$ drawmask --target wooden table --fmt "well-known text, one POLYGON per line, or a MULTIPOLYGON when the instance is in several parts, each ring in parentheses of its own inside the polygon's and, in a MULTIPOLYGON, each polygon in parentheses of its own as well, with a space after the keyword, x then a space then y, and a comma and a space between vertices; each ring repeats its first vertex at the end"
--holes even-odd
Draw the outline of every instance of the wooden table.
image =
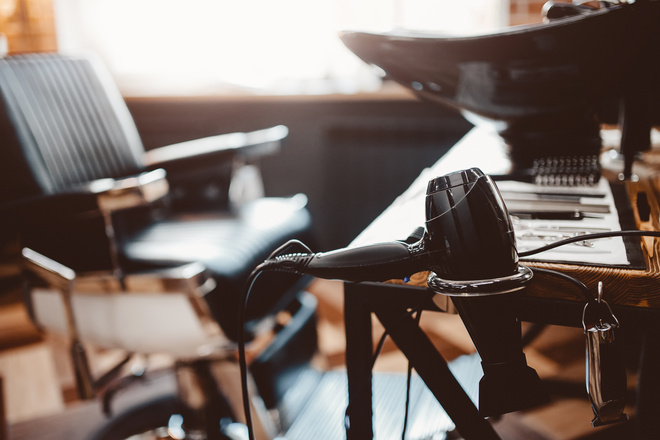
MULTIPOLYGON (((345 317, 347 337, 347 364, 351 405, 350 427, 347 431, 348 440, 372 438, 370 399, 363 398, 371 379, 370 360, 373 351, 370 321, 373 312, 390 332, 391 336, 436 396, 466 439, 498 438, 486 420, 477 415, 477 410, 448 372, 444 360, 411 319, 400 320, 401 312, 423 303, 426 309, 451 312, 453 308, 449 297, 438 300, 438 295, 426 288, 426 274, 416 274, 411 283, 345 283, 345 317)), ((524 265, 561 271, 583 281, 595 294, 597 282, 602 281, 604 286, 604 298, 611 306, 623 329, 641 339, 640 360, 635 420, 635 430, 639 438, 652 438, 656 433, 654 417, 660 414, 660 379, 655 376, 660 370, 660 287, 660 258, 655 240, 655 258, 643 251, 646 268, 630 269, 524 261, 524 265)), ((567 281, 552 276, 540 274, 534 276, 528 287, 516 295, 511 307, 521 321, 582 327, 582 313, 585 303, 584 295, 567 281)), ((423 181, 461 169, 478 167, 488 174, 505 174, 511 171, 503 143, 495 134, 475 128, 434 165, 423 172, 419 179, 423 181)), ((391 204, 352 244, 359 245, 402 239, 424 222, 424 185, 414 184, 391 204)), ((645 169, 644 175, 639 181, 622 183, 634 207, 637 192, 644 189, 650 196, 652 227, 659 231, 658 182, 654 174, 645 169)), ((639 218, 634 208, 629 214, 638 224, 639 218)), ((615 175, 605 170, 604 176, 615 179, 615 175)))

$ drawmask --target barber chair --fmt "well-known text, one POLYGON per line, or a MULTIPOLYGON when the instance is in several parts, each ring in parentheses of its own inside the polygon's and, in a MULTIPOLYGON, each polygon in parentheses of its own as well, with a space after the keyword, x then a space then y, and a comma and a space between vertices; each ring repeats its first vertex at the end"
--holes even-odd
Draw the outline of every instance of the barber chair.
MULTIPOLYGON (((34 54, 0 59, 0 86, 3 106, 0 110, 0 134, 3 146, 0 158, 0 203, 3 213, 5 244, 20 236, 20 243, 76 271, 112 269, 121 280, 122 272, 197 262, 204 264, 214 273, 218 288, 209 300, 225 332, 235 335, 235 295, 220 293, 242 288, 249 271, 282 242, 309 232, 310 223, 304 196, 285 198, 262 198, 263 189, 253 166, 243 164, 277 150, 288 130, 281 126, 253 132, 221 135, 152 150, 145 152, 131 117, 117 90, 99 63, 90 58, 76 58, 53 54, 34 54)), ((247 316, 257 317, 277 300, 273 299, 247 316)))
MULTIPOLYGON (((215 404, 231 409, 232 401, 221 393, 197 394, 219 361, 233 363, 239 302, 250 271, 280 244, 294 238, 309 239, 310 221, 305 195, 266 197, 255 163, 263 155, 276 153, 287 134, 286 127, 278 126, 246 133, 225 134, 155 149, 145 152, 131 115, 107 72, 95 58, 50 54, 30 54, 0 59, 0 247, 4 268, 22 265, 23 271, 3 270, 5 278, 17 273, 26 284, 27 302, 35 322, 45 330, 60 331, 69 337, 81 398, 93 398, 97 391, 86 364, 84 347, 87 342, 137 353, 169 352, 177 361, 178 382, 186 385, 188 406, 199 408, 204 399, 214 399, 215 404)), ((282 274, 264 280, 264 294, 252 300, 246 314, 246 333, 249 341, 273 327, 277 313, 299 303, 300 279, 282 274)))

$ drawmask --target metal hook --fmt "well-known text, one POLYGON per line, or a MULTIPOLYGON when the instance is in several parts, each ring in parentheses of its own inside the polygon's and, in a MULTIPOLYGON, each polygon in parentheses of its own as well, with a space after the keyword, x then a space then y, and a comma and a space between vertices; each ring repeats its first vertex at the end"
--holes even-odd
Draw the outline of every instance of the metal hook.
POLYGON ((606 424, 620 422, 628 419, 624 413, 626 386, 626 374, 615 335, 615 331, 620 325, 607 302, 603 298, 603 282, 598 281, 597 297, 587 302, 583 310, 583 326, 586 337, 586 384, 591 404, 595 417, 591 422, 594 427, 606 424))

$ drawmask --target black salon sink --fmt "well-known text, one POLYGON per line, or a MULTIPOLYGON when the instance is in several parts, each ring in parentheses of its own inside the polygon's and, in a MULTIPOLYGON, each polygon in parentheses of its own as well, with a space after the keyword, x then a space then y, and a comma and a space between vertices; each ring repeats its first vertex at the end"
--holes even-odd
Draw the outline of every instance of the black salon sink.
POLYGON ((410 89, 421 98, 453 107, 476 125, 491 125, 512 147, 514 158, 526 163, 530 156, 544 155, 544 148, 554 155, 575 152, 577 147, 582 152, 597 152, 600 144, 596 114, 598 107, 623 95, 631 82, 640 81, 639 74, 654 64, 649 58, 649 42, 655 40, 660 29, 660 2, 648 1, 613 6, 536 24, 505 28, 499 31, 476 35, 451 36, 416 32, 397 31, 382 33, 347 31, 341 33, 341 39, 349 49, 366 62, 382 69, 387 77, 410 89))

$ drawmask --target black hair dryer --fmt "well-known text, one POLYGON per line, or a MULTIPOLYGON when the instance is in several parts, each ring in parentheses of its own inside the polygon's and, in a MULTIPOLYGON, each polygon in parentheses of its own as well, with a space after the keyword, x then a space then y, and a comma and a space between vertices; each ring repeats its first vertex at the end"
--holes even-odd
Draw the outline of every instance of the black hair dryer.
POLYGON ((447 257, 446 264, 432 266, 427 285, 441 295, 450 295, 481 357, 484 374, 480 382, 479 397, 479 414, 485 417, 498 415, 546 403, 549 399, 541 381, 535 370, 528 366, 523 352, 520 323, 514 311, 512 292, 522 289, 532 276, 532 270, 518 263, 513 226, 503 200, 493 180, 477 169, 471 169, 435 179, 429 182, 426 199, 426 226, 430 242, 445 242, 447 257))
POLYGON ((322 253, 298 253, 273 256, 260 265, 258 269, 303 273, 321 278, 351 281, 382 281, 405 278, 422 271, 430 271, 428 286, 439 294, 450 295, 481 357, 484 375, 480 383, 479 411, 482 416, 493 416, 530 407, 546 402, 548 398, 535 371, 527 366, 522 347, 520 324, 511 307, 509 295, 501 295, 521 289, 532 276, 531 269, 518 264, 513 227, 503 200, 493 180, 479 169, 472 168, 436 178, 429 182, 426 197, 426 216, 425 233, 418 242, 411 244, 397 241, 343 249, 322 253))

